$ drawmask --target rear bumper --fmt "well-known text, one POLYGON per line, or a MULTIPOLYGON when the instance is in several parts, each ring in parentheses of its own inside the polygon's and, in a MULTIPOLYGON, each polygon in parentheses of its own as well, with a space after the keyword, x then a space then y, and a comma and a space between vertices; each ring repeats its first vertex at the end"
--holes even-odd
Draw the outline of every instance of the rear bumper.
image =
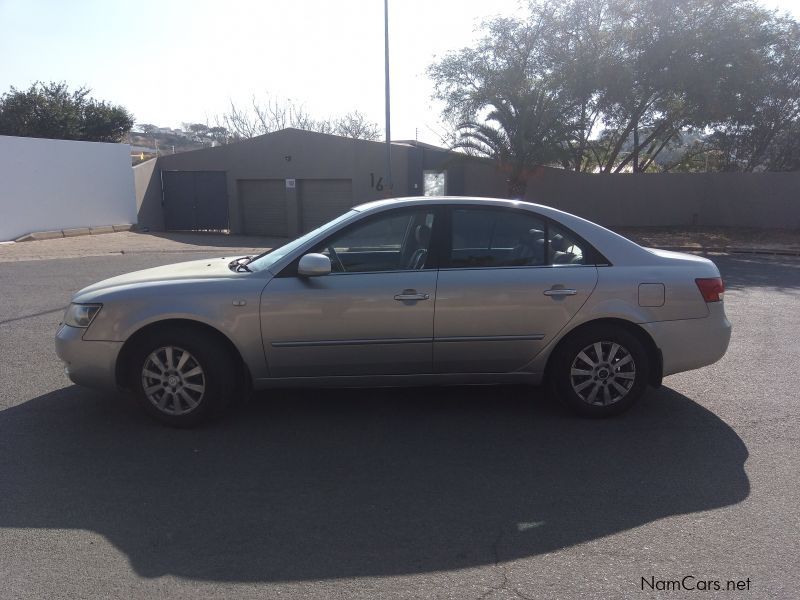
POLYGON ((116 387, 116 379, 115 372, 117 357, 124 342, 104 341, 86 341, 82 339, 83 333, 87 330, 68 326, 62 324, 57 332, 55 340, 55 348, 57 356, 63 361, 66 375, 76 384, 94 388, 107 389, 112 389, 116 387))
POLYGON ((646 323, 642 325, 651 335, 663 355, 663 376, 699 368, 712 364, 722 358, 727 350, 730 341, 732 325, 725 315, 723 302, 708 303, 709 311, 708 317, 697 319, 678 320, 646 323))

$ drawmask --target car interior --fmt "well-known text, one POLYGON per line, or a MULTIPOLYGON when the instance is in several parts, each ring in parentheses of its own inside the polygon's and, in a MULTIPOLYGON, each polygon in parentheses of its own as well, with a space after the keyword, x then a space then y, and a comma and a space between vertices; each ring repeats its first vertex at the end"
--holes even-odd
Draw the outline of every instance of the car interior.
POLYGON ((330 258, 333 272, 361 272, 403 270, 419 270, 424 268, 428 257, 433 229, 434 215, 433 210, 416 210, 377 219, 344 232, 339 236, 322 244, 315 251, 324 254, 330 258))
MULTIPOLYGON (((584 264, 584 252, 569 233, 537 216, 515 212, 465 208, 453 210, 449 263, 443 266, 454 268, 476 268, 518 266, 570 265, 584 264)), ((357 225, 324 242, 313 250, 330 258, 332 272, 367 272, 424 269, 428 263, 435 213, 431 208, 378 216, 365 223, 357 225)))
POLYGON ((461 209, 453 211, 453 232, 449 266, 462 268, 481 267, 530 266, 584 264, 584 252, 569 234, 533 215, 481 209, 461 209))

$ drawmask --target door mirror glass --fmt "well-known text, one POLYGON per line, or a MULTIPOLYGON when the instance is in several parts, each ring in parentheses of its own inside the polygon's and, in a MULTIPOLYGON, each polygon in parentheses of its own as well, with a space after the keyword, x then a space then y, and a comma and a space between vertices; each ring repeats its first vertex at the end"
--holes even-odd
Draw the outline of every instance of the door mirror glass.
POLYGON ((310 253, 301 257, 298 266, 298 274, 301 276, 312 277, 326 275, 331 272, 331 263, 330 258, 322 254, 314 253, 310 253))

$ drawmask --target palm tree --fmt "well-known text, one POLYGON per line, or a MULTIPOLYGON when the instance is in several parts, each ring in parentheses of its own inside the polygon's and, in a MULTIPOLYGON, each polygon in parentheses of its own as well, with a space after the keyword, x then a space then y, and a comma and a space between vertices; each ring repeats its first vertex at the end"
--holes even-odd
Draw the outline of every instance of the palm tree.
POLYGON ((504 97, 497 96, 488 103, 486 115, 480 120, 466 120, 458 125, 458 139, 454 146, 475 154, 492 158, 508 176, 508 192, 510 197, 516 198, 524 196, 528 178, 534 167, 552 162, 557 158, 559 150, 558 141, 564 137, 558 135, 559 125, 557 104, 548 92, 536 88, 512 92, 504 97))

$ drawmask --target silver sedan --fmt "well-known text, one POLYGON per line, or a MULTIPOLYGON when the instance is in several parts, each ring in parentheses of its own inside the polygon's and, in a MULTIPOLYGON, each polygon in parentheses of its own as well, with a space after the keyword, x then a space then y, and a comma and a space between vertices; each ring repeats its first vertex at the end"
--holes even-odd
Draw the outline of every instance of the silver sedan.
POLYGON ((297 386, 359 386, 546 382, 568 407, 586 416, 609 416, 627 409, 651 386, 659 386, 663 376, 712 364, 725 354, 732 330, 723 307, 724 286, 716 265, 706 258, 645 248, 587 220, 544 206, 516 201, 461 198, 402 198, 365 204, 283 246, 255 257, 220 258, 180 263, 117 276, 76 292, 56 336, 56 350, 71 381, 85 386, 131 390, 151 415, 174 426, 192 426, 223 412, 250 389, 297 386))

